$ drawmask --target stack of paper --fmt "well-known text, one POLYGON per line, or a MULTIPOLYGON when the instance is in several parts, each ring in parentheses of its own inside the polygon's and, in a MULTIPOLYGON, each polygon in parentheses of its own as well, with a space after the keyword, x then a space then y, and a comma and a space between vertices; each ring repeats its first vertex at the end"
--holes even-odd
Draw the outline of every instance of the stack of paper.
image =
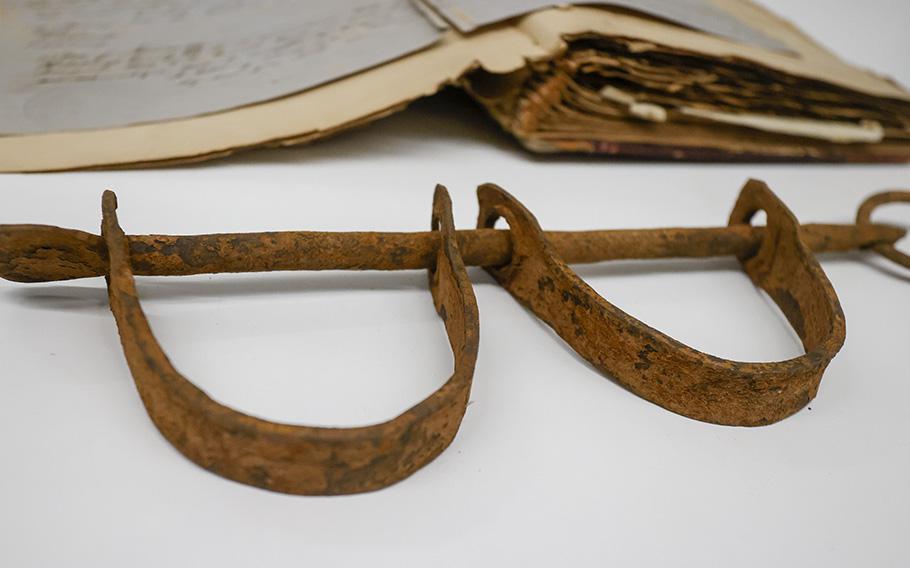
POLYGON ((13 0, 0 9, 0 171, 32 171, 161 163, 212 158, 245 148, 306 142, 385 115, 452 83, 463 87, 529 150, 539 152, 587 152, 662 159, 749 160, 906 161, 910 156, 910 93, 886 79, 844 63, 789 24, 746 0, 618 0, 559 8, 544 0, 343 0, 327 3, 280 0, 137 1, 83 0, 77 3, 13 0))

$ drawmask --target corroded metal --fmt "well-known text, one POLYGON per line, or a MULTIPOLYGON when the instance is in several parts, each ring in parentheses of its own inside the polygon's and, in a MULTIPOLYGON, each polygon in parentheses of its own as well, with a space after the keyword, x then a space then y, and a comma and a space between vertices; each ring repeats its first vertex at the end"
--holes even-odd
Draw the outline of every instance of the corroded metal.
POLYGON ((799 410, 815 396, 823 371, 843 343, 845 335, 844 317, 834 291, 808 247, 800 240, 797 220, 764 184, 754 182, 744 188, 730 218, 731 225, 744 225, 759 208, 767 212, 768 225, 759 246, 741 251, 739 257, 749 277, 775 300, 802 340, 806 353, 792 360, 774 363, 747 363, 725 360, 697 351, 648 326, 602 298, 568 267, 544 236, 535 218, 519 202, 495 186, 481 186, 479 226, 491 227, 500 216, 508 220, 514 249, 509 263, 487 269, 504 288, 550 326, 586 360, 636 394, 670 410, 699 420, 728 425, 754 426, 773 423, 799 410))
POLYGON ((467 405, 477 352, 479 327, 477 308, 472 288, 455 242, 449 197, 443 188, 436 191, 432 221, 438 241, 435 267, 430 270, 430 288, 437 309, 445 324, 455 362, 453 375, 430 396, 396 418, 380 424, 356 428, 324 428, 280 424, 252 417, 217 403, 180 374, 169 361, 154 336, 139 303, 130 262, 128 241, 117 221, 115 195, 106 191, 103 200, 103 234, 109 257, 108 289, 111 309, 117 323, 126 358, 147 411, 162 434, 189 459, 222 476, 251 485, 297 494, 338 494, 355 493, 383 487, 407 477, 441 453, 453 439, 459 427, 467 405))
POLYGON ((838 299, 813 253, 869 248, 907 267, 910 259, 893 246, 905 233, 904 229, 870 222, 871 210, 884 203, 910 200, 909 192, 891 192, 870 197, 860 209, 856 225, 800 225, 783 203, 761 182, 751 181, 743 188, 726 228, 543 232, 532 214, 502 188, 489 184, 479 187, 480 212, 477 230, 455 231, 448 192, 439 185, 434 196, 432 231, 415 233, 368 233, 286 232, 184 236, 126 235, 117 223, 115 194, 104 192, 102 235, 39 225, 0 225, 0 277, 21 282, 40 282, 99 276, 107 277, 109 299, 129 366, 148 414, 164 436, 190 460, 222 476, 251 485, 295 494, 345 494, 379 489, 407 477, 443 451, 456 435, 467 405, 477 353, 479 328, 477 308, 465 265, 483 266, 519 301, 549 325, 586 360, 636 394, 683 416, 724 425, 754 426, 772 423, 796 412, 815 396, 824 370, 844 342, 845 323, 838 299), (455 362, 451 379, 424 400, 392 420, 367 427, 322 428, 281 424, 253 418, 216 402, 176 371, 155 339, 139 303, 133 275, 184 275, 204 273, 328 269, 428 269, 433 302, 445 325, 455 362), (567 265, 616 259, 725 256, 737 255, 749 277, 773 298, 802 340, 805 354, 783 362, 749 363, 725 360, 697 351, 644 324, 602 298, 567 265), (754 228, 748 222, 759 209, 767 213, 767 226, 754 228), (498 217, 508 221, 509 230, 492 229, 498 217))
MULTIPOLYGON (((910 203, 910 192, 904 191, 887 191, 870 196, 862 203, 857 213, 856 221, 858 227, 864 227, 871 226, 871 215, 874 210, 880 206, 891 203, 910 203)), ((876 243, 870 247, 878 253, 892 261, 906 268, 910 268, 910 255, 896 249, 894 242, 886 242, 876 243)))

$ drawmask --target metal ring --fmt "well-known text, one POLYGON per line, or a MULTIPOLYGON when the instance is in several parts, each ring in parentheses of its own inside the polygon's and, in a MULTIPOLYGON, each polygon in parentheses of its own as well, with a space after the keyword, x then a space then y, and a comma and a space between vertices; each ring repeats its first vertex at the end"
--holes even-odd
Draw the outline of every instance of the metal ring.
MULTIPOLYGON (((879 206, 892 203, 910 203, 910 191, 892 190, 872 195, 862 202, 857 212, 856 221, 858 225, 865 224, 871 224, 871 214, 879 206)), ((895 243, 881 243, 871 247, 874 251, 897 264, 906 268, 910 269, 910 255, 900 251, 895 247, 895 243)))

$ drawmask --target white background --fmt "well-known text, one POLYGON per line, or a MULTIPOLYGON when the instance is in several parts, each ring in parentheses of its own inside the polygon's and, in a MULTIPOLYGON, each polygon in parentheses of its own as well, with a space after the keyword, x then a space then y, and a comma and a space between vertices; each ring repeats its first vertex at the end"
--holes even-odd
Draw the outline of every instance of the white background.
MULTIPOLYGON (((634 396, 592 369, 480 270, 471 270, 481 313, 481 345, 472 398, 461 430, 448 452, 404 482, 376 493, 334 499, 273 494, 215 477, 184 459, 160 436, 145 414, 125 365, 101 279, 42 285, 0 284, 0 467, 0 566, 37 566, 367 565, 372 566, 906 566, 910 557, 910 415, 905 407, 910 391, 910 274, 858 252, 821 259, 847 314, 848 337, 843 349, 833 361, 810 408, 773 426, 751 429, 720 427, 682 418, 634 396)), ((871 191, 910 184, 909 166, 718 165, 644 164, 528 156, 459 94, 445 94, 389 119, 308 147, 258 152, 198 166, 159 170, 0 176, 0 223, 44 223, 97 231, 101 190, 113 187, 120 197, 120 219, 127 232, 191 233, 266 230, 422 230, 428 227, 433 186, 439 181, 450 187, 458 226, 474 226, 476 184, 492 180, 514 193, 551 229, 722 225, 746 177, 764 178, 804 222, 851 222, 858 202, 871 191)), ((154 331, 178 368, 221 402, 268 419, 320 425, 360 425, 390 418, 431 392, 450 374, 451 357, 421 272, 316 273, 141 279, 139 288, 154 331)), ((628 262, 579 267, 580 274, 611 302, 697 348, 731 359, 775 360, 799 354, 797 340, 773 305, 755 290, 731 259, 706 261, 628 262)), ((767 2, 853 62, 883 70, 910 85, 910 11, 905 1, 787 2, 767 2)), ((876 219, 907 224, 907 206, 884 209, 876 219)))

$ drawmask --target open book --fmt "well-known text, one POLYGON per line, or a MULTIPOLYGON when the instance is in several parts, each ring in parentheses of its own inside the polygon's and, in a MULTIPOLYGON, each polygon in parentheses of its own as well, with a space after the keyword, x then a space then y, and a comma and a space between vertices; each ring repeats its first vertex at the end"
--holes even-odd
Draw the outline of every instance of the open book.
POLYGON ((493 119, 530 151, 598 153, 635 158, 721 160, 907 161, 910 157, 910 93, 888 79, 846 64, 783 20, 747 0, 617 0, 556 7, 546 0, 338 0, 329 3, 280 0, 135 0, 127 3, 114 0, 13 0, 0 3, 0 171, 37 171, 136 165, 207 159, 247 148, 307 142, 391 113, 450 84, 462 87, 484 107, 493 119))

